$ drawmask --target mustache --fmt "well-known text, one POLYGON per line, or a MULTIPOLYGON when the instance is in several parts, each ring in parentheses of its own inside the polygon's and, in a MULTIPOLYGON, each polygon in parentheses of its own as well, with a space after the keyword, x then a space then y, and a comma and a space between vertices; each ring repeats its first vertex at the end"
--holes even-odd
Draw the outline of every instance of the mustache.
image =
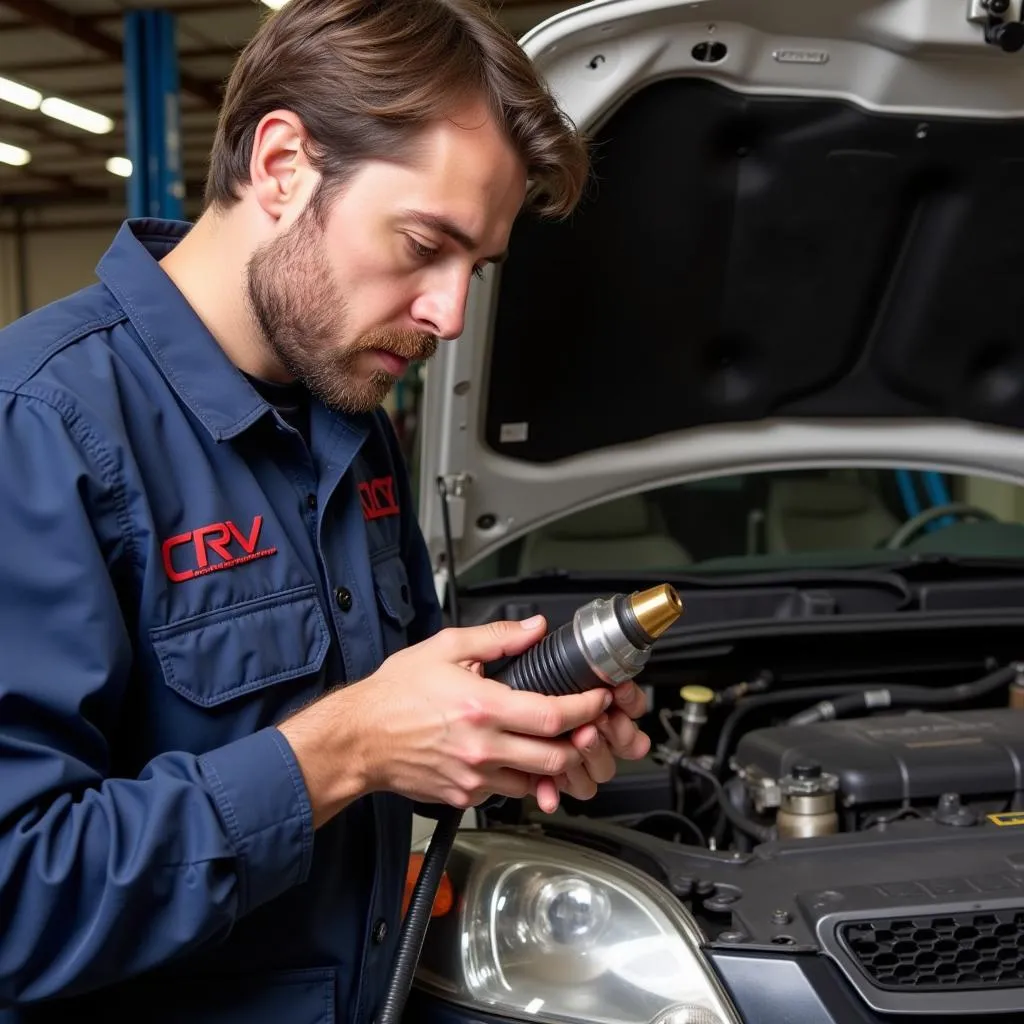
POLYGON ((434 355, 438 346, 438 338, 434 335, 413 330, 383 327, 370 330, 361 335, 352 346, 351 351, 382 350, 409 361, 426 361, 434 355))

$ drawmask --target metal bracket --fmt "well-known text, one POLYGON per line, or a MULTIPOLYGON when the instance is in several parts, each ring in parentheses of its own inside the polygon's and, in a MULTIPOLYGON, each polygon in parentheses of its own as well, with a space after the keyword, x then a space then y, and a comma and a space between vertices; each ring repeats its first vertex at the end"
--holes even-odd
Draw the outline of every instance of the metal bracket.
POLYGON ((761 814, 778 808, 781 804, 781 789, 779 781, 764 774, 757 768, 751 768, 737 767, 736 773, 746 786, 752 802, 756 811, 761 814))
POLYGON ((458 474, 447 475, 443 478, 445 487, 444 500, 447 507, 450 535, 452 540, 459 540, 464 536, 466 516, 466 491, 471 480, 467 473, 458 474))
POLYGON ((1022 0, 968 0, 968 21, 983 25, 984 41, 1007 52, 1017 52, 1024 47, 1024 23, 1022 23, 1022 0))

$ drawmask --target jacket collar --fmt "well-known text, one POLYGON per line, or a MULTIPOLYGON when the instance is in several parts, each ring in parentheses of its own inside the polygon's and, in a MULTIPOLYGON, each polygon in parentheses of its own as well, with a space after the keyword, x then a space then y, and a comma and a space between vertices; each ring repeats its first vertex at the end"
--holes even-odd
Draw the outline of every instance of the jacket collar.
POLYGON ((126 220, 97 266, 98 277, 119 302, 141 340, 173 390, 218 442, 237 436, 271 408, 228 357, 168 275, 158 263, 192 228, 187 222, 143 218, 126 220))

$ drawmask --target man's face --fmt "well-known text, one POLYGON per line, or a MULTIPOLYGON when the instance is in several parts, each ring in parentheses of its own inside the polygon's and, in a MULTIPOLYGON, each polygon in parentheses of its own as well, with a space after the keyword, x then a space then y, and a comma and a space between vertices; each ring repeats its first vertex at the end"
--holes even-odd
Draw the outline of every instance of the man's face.
POLYGON ((504 253, 514 220, 525 198, 526 178, 522 162, 482 105, 471 105, 424 133, 413 166, 376 162, 360 167, 319 221, 308 205, 284 231, 254 254, 248 265, 248 292, 251 309, 265 341, 282 366, 328 405, 349 412, 367 412, 381 402, 410 361, 425 360, 434 354, 439 339, 453 339, 462 333, 468 290, 473 275, 504 253))

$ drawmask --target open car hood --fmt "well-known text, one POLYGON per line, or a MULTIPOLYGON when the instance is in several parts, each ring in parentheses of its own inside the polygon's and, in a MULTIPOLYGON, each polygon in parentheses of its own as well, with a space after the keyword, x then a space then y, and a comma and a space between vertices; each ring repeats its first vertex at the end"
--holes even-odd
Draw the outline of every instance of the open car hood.
MULTIPOLYGON (((436 566, 443 562, 445 530, 436 479, 446 478, 456 565, 465 568, 514 536, 573 510, 654 485, 757 469, 848 464, 930 468, 1024 480, 1024 165, 1024 52, 1005 52, 1019 24, 987 33, 968 0, 601 0, 555 15, 521 40, 569 115, 594 141, 594 174, 585 199, 571 220, 551 225, 524 214, 513 231, 509 259, 473 285, 463 338, 441 348, 426 373, 418 472, 421 522, 436 566)), ((1007 19, 1020 20, 1020 0, 1011 0, 1007 19)))

